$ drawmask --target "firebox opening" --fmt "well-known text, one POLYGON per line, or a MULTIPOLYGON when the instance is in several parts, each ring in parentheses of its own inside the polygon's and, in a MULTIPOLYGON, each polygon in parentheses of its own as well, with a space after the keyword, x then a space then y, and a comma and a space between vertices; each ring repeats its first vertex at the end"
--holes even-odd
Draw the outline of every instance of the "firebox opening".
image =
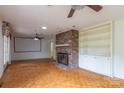
POLYGON ((57 62, 65 65, 68 65, 68 53, 57 53, 57 62))

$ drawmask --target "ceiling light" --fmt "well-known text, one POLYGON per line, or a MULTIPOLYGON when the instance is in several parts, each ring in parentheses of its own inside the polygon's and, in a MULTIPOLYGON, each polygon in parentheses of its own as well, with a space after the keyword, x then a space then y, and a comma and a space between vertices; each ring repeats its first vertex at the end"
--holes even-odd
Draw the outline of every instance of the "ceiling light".
POLYGON ((47 27, 43 26, 42 29, 47 29, 47 27))

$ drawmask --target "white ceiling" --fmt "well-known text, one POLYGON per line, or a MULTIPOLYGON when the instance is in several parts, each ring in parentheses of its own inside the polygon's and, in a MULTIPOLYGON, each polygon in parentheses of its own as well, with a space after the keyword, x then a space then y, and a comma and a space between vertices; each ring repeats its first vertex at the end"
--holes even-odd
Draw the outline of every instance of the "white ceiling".
POLYGON ((19 33, 17 34, 33 35, 36 31, 41 34, 54 34, 59 32, 60 31, 64 31, 74 28, 71 26, 76 25, 75 29, 79 30, 82 28, 97 24, 105 21, 112 20, 120 19, 124 17, 124 11, 123 13, 124 7, 124 6, 116 6, 118 5, 112 6, 103 6, 103 8, 100 12, 96 12, 91 9, 87 7, 81 10, 76 10, 72 18, 67 18, 67 16, 70 10, 71 6, 67 5, 68 6, 59 5, 51 6, 43 5, 37 6, 39 5, 27 5, 25 6, 19 5, 15 6, 0 6, 0 16, 1 16, 3 20, 10 22, 13 28, 14 32, 19 33), (48 29, 47 30, 43 30, 39 28, 43 26, 47 26, 48 29))

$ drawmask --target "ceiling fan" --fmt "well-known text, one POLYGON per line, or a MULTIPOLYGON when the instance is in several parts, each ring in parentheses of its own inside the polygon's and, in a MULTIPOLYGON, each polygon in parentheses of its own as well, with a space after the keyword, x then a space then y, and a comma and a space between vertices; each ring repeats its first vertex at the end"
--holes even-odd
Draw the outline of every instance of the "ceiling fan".
POLYGON ((39 37, 39 35, 40 34, 36 33, 34 38, 32 39, 37 40, 44 39, 44 37, 39 37))
POLYGON ((103 7, 99 5, 73 5, 72 4, 71 9, 67 17, 68 18, 72 17, 75 11, 75 10, 79 10, 85 8, 83 7, 87 6, 97 12, 99 12, 103 7))

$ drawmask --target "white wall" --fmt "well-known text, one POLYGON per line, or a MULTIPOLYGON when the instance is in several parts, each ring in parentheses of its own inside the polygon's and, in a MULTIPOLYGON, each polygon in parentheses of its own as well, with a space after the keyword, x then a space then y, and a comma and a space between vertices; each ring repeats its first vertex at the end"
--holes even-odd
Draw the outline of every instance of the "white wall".
POLYGON ((3 52, 4 48, 3 46, 4 46, 2 33, 2 23, 0 21, 0 79, 2 75, 4 70, 4 56, 3 52))
POLYGON ((50 47, 51 39, 42 39, 41 44, 41 52, 30 52, 18 53, 14 53, 14 49, 13 44, 14 46, 13 41, 13 39, 11 44, 13 45, 11 45, 12 47, 12 55, 11 53, 12 58, 10 59, 15 60, 19 60, 32 59, 46 58, 50 58, 50 47))
POLYGON ((114 61, 113 59, 114 63, 114 76, 120 78, 124 79, 124 20, 117 20, 119 21, 115 21, 114 24, 114 61))

